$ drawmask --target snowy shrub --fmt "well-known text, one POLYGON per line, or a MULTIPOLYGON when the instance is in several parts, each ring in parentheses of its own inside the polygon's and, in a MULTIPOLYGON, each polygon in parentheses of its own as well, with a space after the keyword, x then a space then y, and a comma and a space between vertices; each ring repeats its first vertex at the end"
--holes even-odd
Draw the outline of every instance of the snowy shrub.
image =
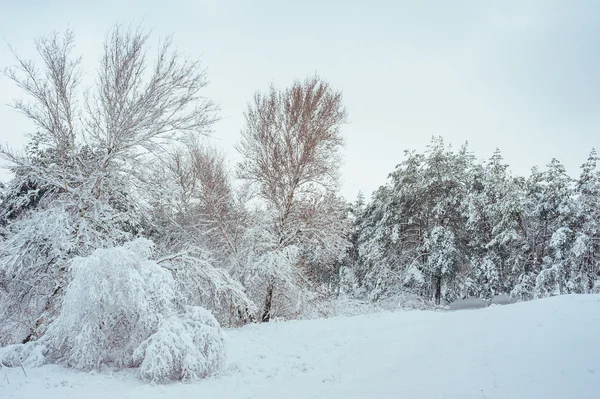
POLYGON ((184 314, 173 316, 162 321, 157 331, 141 343, 134 353, 134 361, 140 365, 139 375, 143 380, 154 383, 162 383, 172 380, 183 380, 206 377, 215 371, 221 369, 225 363, 225 348, 219 325, 211 313, 201 307, 186 307, 184 314))
POLYGON ((40 362, 40 353, 44 353, 46 362, 59 363, 80 370, 100 369, 104 365, 119 367, 140 367, 140 376, 145 380, 156 382, 207 375, 219 369, 224 361, 224 347, 218 323, 207 310, 197 307, 186 307, 182 313, 178 312, 175 290, 176 284, 170 272, 149 259, 153 248, 152 241, 139 238, 121 247, 95 250, 89 257, 75 258, 72 263, 72 279, 65 292, 60 314, 49 327, 45 335, 37 341, 4 352, 0 361, 16 365, 17 359, 22 365, 33 362, 32 355, 40 362), (29 348, 34 345, 44 349, 29 348))
POLYGON ((42 365, 46 362, 45 354, 47 353, 47 349, 45 345, 41 345, 37 342, 29 342, 25 344, 18 344, 10 345, 0 349, 0 366, 13 367, 23 366, 28 367, 38 367, 42 365))
POLYGON ((251 322, 257 310, 256 306, 247 295, 244 288, 239 281, 233 279, 227 271, 213 266, 199 254, 197 256, 183 255, 172 257, 158 262, 172 271, 177 285, 176 289, 178 298, 183 304, 203 307, 209 309, 217 319, 221 325, 232 326, 238 326, 251 322))
POLYGON ((66 290, 61 314, 51 326, 45 336, 49 341, 51 361, 60 361, 75 369, 90 370, 108 364, 120 367, 131 367, 133 353, 140 343, 156 330, 161 318, 170 312, 175 297, 173 280, 169 272, 148 259, 151 253, 153 244, 146 239, 138 239, 121 247, 95 250, 89 257, 73 259, 72 266, 73 279, 66 290))
POLYGON ((45 325, 53 318, 55 313, 53 297, 61 286, 67 254, 74 249, 72 233, 72 221, 69 214, 63 209, 58 207, 43 211, 36 212, 12 224, 7 230, 9 234, 6 240, 0 242, 0 321, 0 345, 4 345, 23 342, 32 331, 36 331, 41 324, 45 325))

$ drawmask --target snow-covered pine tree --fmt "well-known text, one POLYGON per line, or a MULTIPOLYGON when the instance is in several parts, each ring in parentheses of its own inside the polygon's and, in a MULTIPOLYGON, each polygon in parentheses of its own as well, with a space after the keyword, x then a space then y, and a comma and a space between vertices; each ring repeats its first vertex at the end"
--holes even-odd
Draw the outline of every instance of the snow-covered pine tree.
POLYGON ((575 207, 573 199, 573 191, 572 180, 567 174, 563 165, 558 160, 553 159, 544 172, 535 172, 533 178, 534 184, 530 186, 528 193, 529 217, 530 221, 529 242, 531 250, 528 270, 537 275, 533 296, 544 296, 555 292, 564 294, 566 285, 566 269, 570 261, 570 251, 564 246, 573 244, 568 237, 573 222, 575 207))
MULTIPOLYGON (((470 179, 473 157, 468 151, 466 145, 457 152, 452 151, 450 147, 446 148, 442 140, 438 138, 433 140, 426 152, 425 159, 424 178, 425 192, 424 203, 427 208, 428 230, 429 234, 427 247, 434 248, 434 254, 437 258, 439 251, 448 253, 448 259, 441 263, 439 258, 431 263, 428 258, 426 264, 426 272, 432 279, 432 296, 438 305, 442 298, 442 288, 444 288, 443 298, 450 301, 455 300, 459 295, 461 290, 455 278, 459 274, 457 269, 466 267, 467 246, 469 239, 464 228, 466 220, 462 208, 467 192, 467 186, 466 182, 470 179)), ((427 259, 431 249, 427 249, 427 259)))
POLYGON ((464 228, 466 220, 463 210, 463 204, 474 159, 465 146, 456 152, 445 146, 441 138, 434 138, 424 154, 406 152, 406 158, 390 176, 390 182, 375 193, 370 204, 366 207, 359 225, 357 240, 359 259, 356 269, 359 279, 372 299, 383 299, 407 289, 436 301, 453 300, 460 295, 462 283, 455 278, 461 275, 457 270, 465 268, 466 248, 469 241, 464 228), (449 248, 451 242, 456 251, 451 251, 456 257, 443 268, 437 260, 429 261, 429 249, 449 248), (436 228, 437 234, 431 235, 436 228))
POLYGON ((469 256, 471 267, 471 280, 468 284, 470 292, 488 299, 490 295, 501 293, 510 292, 514 283, 512 272, 512 265, 518 262, 518 255, 524 244, 526 235, 521 225, 522 215, 522 191, 518 182, 509 175, 508 166, 504 163, 500 151, 496 150, 490 159, 482 165, 475 166, 473 175, 474 179, 469 187, 465 207, 465 211, 467 215, 467 228, 470 239, 469 246, 470 251, 469 256))
POLYGON ((596 283, 600 277, 600 172, 597 168, 599 157, 593 148, 586 162, 582 165, 580 176, 576 183, 576 222, 575 241, 572 248, 573 260, 569 274, 568 288, 570 292, 581 293, 587 293, 593 291, 596 283))
POLYGON ((419 295, 427 295, 428 287, 422 268, 424 239, 426 231, 426 222, 419 199, 423 195, 421 174, 423 159, 423 155, 412 152, 405 152, 406 158, 390 175, 388 183, 377 190, 357 221, 356 245, 357 263, 353 266, 361 288, 371 300, 379 300, 394 296, 404 289, 412 290, 419 295))

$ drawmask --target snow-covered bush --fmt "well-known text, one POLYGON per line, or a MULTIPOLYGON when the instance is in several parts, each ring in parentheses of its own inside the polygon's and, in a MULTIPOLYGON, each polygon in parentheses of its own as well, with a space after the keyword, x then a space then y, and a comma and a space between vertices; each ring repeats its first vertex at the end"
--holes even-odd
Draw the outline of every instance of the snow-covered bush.
POLYGON ((172 271, 177 285, 176 290, 179 301, 185 305, 200 306, 210 310, 221 325, 228 326, 239 326, 252 321, 257 310, 256 306, 247 295, 243 286, 224 269, 212 266, 208 260, 204 259, 202 255, 193 253, 168 257, 160 261, 160 265, 166 267, 172 271))
POLYGON ((60 361, 76 369, 88 370, 96 368, 104 364, 110 364, 119 367, 133 367, 133 351, 149 336, 156 331, 162 317, 168 316, 172 309, 175 297, 173 280, 169 272, 149 259, 152 249, 152 243, 144 239, 138 239, 121 247, 95 250, 89 257, 74 259, 71 267, 73 278, 66 290, 61 313, 49 329, 46 335, 52 350, 49 354, 49 361, 60 361))
POLYGON ((47 349, 45 345, 39 345, 37 342, 33 341, 25 344, 18 344, 10 345, 0 349, 0 366, 11 367, 25 366, 26 367, 38 367, 46 363, 46 359, 45 354, 47 353, 47 349))
POLYGON ((182 380, 205 377, 222 368, 225 363, 225 349, 219 325, 211 313, 200 307, 187 306, 181 315, 173 316, 162 321, 159 326, 158 331, 143 341, 134 353, 134 361, 139 364, 140 377, 147 382, 162 383, 172 380, 182 380))
POLYGON ((54 316, 56 304, 53 297, 61 287, 67 254, 73 250, 72 220, 68 212, 57 207, 45 211, 33 212, 26 217, 13 223, 6 229, 7 238, 0 243, 0 346, 22 342, 42 325, 42 330, 54 316))
POLYGON ((199 307, 178 307, 175 290, 176 284, 170 272, 149 258, 154 247, 151 241, 139 238, 120 247, 95 250, 90 256, 75 258, 71 265, 72 279, 66 289, 60 314, 49 327, 45 335, 37 341, 23 345, 10 347, 0 353, 0 362, 10 365, 32 363, 31 354, 36 355, 36 363, 40 363, 40 353, 44 354, 45 362, 57 363, 81 370, 99 369, 106 365, 117 367, 140 367, 140 378, 154 382, 205 376, 218 370, 224 363, 224 346, 218 323, 208 311, 199 307))

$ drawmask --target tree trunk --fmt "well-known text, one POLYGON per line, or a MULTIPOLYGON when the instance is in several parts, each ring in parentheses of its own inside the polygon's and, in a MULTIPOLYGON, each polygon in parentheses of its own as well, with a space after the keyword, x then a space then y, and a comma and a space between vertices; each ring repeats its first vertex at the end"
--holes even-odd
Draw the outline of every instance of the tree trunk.
POLYGON ((436 305, 440 305, 441 301, 441 277, 437 276, 435 278, 435 297, 434 295, 435 303, 436 305))
POLYGON ((272 298, 273 294, 274 285, 274 281, 270 281, 267 287, 267 291, 265 299, 263 314, 261 320, 263 322, 269 322, 271 317, 272 298))

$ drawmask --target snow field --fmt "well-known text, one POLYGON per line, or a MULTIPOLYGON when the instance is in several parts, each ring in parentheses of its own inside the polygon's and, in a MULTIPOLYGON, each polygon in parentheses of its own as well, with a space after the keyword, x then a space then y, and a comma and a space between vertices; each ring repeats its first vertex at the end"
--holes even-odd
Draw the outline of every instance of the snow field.
POLYGON ((0 398, 103 398, 246 398, 272 399, 277 398, 324 398, 335 399, 358 398, 454 399, 533 398, 598 398, 600 390, 600 347, 597 342, 600 331, 600 295, 570 295, 505 306, 493 306, 485 309, 449 312, 417 311, 386 313, 305 321, 275 322, 226 331, 229 365, 221 375, 195 382, 164 385, 149 385, 137 380, 133 371, 82 373, 51 365, 26 370, 5 368, 0 371, 0 398))

